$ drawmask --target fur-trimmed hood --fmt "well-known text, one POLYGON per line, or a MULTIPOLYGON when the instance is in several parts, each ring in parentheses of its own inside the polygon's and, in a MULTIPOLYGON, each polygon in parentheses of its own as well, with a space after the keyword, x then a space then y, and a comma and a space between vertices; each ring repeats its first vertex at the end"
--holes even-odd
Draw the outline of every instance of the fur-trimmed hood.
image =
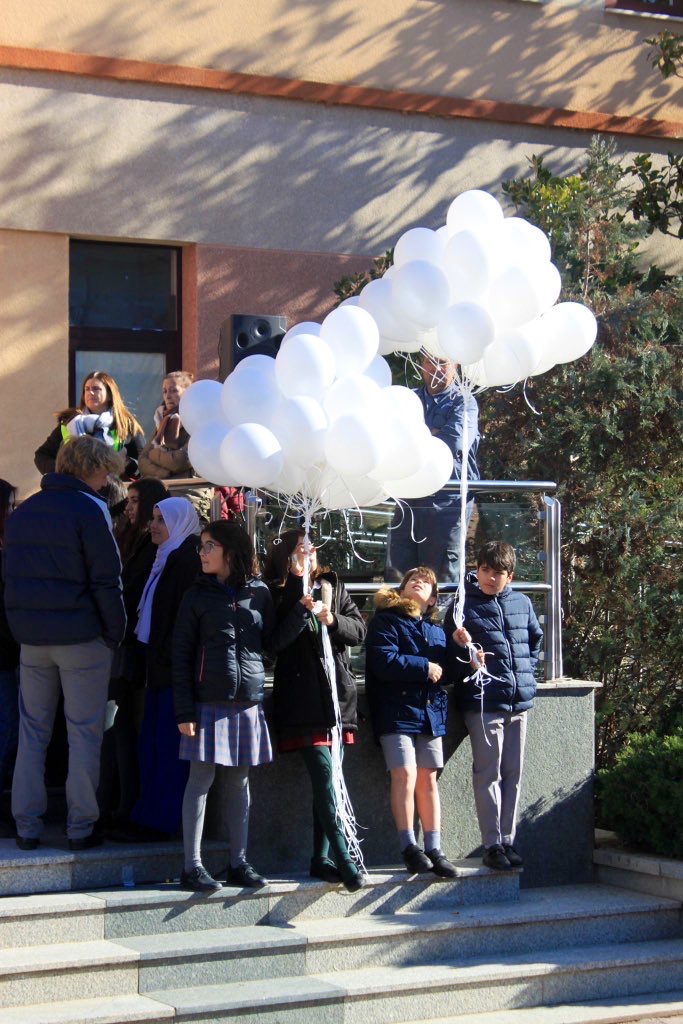
MULTIPOLYGON (((397 589, 388 587, 384 587, 375 594, 374 601, 377 611, 388 611, 405 615, 411 618, 418 619, 423 617, 418 604, 412 599, 402 597, 397 589)), ((435 616, 435 609, 431 608, 424 616, 429 620, 435 616)))

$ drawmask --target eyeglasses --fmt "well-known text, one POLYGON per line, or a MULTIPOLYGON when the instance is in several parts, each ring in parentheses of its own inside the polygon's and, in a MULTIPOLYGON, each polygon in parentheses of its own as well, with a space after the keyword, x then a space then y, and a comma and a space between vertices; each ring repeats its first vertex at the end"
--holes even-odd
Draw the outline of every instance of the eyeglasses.
POLYGON ((210 554, 213 550, 217 548, 221 548, 221 545, 216 542, 212 541, 208 541, 203 544, 199 543, 197 546, 197 550, 199 554, 210 554))

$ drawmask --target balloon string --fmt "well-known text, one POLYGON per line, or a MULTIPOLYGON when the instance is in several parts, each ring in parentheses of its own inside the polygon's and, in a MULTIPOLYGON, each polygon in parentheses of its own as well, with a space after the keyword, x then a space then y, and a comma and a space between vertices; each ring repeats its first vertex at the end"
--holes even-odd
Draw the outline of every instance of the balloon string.
POLYGON ((462 378, 456 378, 456 386, 464 401, 461 460, 460 481, 460 512, 459 535, 459 561, 458 588, 455 609, 455 622, 456 628, 462 627, 464 619, 467 526, 466 515, 468 491, 468 468, 469 434, 468 408, 472 393, 471 388, 462 378))

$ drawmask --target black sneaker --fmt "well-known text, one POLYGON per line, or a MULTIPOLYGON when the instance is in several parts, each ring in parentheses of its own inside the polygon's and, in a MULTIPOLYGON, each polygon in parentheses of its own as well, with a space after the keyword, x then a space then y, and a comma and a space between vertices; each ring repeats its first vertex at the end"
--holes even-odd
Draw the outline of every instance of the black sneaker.
POLYGON ((181 873, 180 880, 180 887, 186 890, 198 892, 208 892, 217 891, 222 888, 221 882, 212 877, 202 865, 181 873))
POLYGON ((503 848, 505 855, 510 863, 514 867, 518 867, 523 865, 523 859, 513 845, 508 844, 504 844, 503 848))
POLYGON ((16 839, 16 844, 19 849, 24 850, 35 850, 40 844, 40 839, 35 837, 23 837, 17 834, 16 839))
POLYGON ((420 874, 432 871, 433 866, 431 861, 420 847, 415 844, 411 844, 402 851, 402 856, 407 869, 412 874, 420 874))
POLYGON ((91 849, 97 847, 102 846, 104 841, 102 834, 97 830, 86 836, 75 838, 69 838, 68 844, 70 851, 81 851, 91 849))
POLYGON ((483 864, 489 868, 496 870, 510 870, 512 866, 505 853, 503 846, 499 844, 494 845, 485 849, 483 857, 483 864))
POLYGON ((322 880, 330 884, 339 884, 342 880, 342 876, 336 867, 331 861, 324 858, 312 858, 310 865, 310 877, 322 880))
POLYGON ((357 870, 353 876, 343 881, 344 888, 349 892, 354 893, 359 891, 368 884, 368 877, 364 872, 357 870))
POLYGON ((431 851, 427 851, 426 855, 431 862, 434 874, 446 878, 453 878, 457 876, 457 869, 445 856, 439 848, 431 851))
POLYGON ((267 880, 258 874, 253 867, 246 862, 244 862, 235 867, 228 867, 226 881, 228 885, 244 888, 260 888, 269 884, 267 880))

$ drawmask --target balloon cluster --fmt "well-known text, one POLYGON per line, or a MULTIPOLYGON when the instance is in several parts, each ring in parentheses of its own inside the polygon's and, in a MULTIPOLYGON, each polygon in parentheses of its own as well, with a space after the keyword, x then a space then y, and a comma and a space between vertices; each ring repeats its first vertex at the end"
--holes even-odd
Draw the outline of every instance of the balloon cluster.
POLYGON ((389 365, 378 353, 380 337, 375 320, 365 309, 345 305, 331 312, 321 324, 304 322, 287 331, 275 360, 261 354, 240 361, 223 384, 208 380, 197 381, 183 393, 180 405, 181 421, 191 436, 187 453, 196 472, 219 485, 247 485, 290 497, 297 496, 307 512, 373 505, 392 497, 413 498, 437 491, 452 476, 453 456, 447 445, 428 431, 419 399, 408 388, 392 385, 389 365))
POLYGON ((476 389, 512 385, 531 376, 544 373, 557 364, 571 361, 588 352, 596 337, 597 325, 591 310, 577 302, 556 303, 561 291, 561 276, 552 262, 549 239, 539 228, 517 216, 506 218, 498 201, 486 191, 472 190, 460 194, 449 206, 446 225, 435 231, 422 227, 410 229, 399 238, 394 251, 394 263, 382 277, 367 284, 357 299, 346 300, 371 313, 380 330, 380 353, 413 352, 425 347, 433 356, 460 364, 460 376, 469 380, 476 389))

